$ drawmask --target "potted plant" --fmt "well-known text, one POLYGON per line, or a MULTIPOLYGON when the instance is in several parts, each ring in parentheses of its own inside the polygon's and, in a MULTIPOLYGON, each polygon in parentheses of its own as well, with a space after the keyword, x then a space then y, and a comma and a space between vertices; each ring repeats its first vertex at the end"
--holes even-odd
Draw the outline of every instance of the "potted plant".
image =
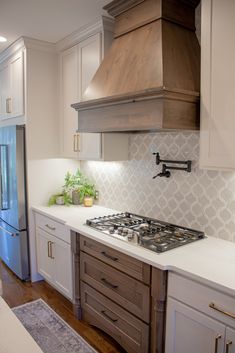
POLYGON ((72 200, 70 196, 67 192, 63 191, 61 193, 53 194, 50 198, 48 202, 48 206, 51 206, 56 204, 59 205, 63 205, 70 206, 68 205, 72 204, 72 200))
POLYGON ((63 188, 66 192, 71 194, 72 199, 72 203, 76 205, 80 203, 80 189, 82 185, 84 180, 84 177, 78 168, 77 171, 73 174, 69 172, 66 173, 65 178, 65 183, 63 187, 63 188))
POLYGON ((80 196, 80 202, 83 202, 84 206, 87 207, 91 207, 93 204, 93 199, 94 199, 96 194, 95 185, 91 183, 87 180, 85 180, 83 184, 79 190, 80 196))

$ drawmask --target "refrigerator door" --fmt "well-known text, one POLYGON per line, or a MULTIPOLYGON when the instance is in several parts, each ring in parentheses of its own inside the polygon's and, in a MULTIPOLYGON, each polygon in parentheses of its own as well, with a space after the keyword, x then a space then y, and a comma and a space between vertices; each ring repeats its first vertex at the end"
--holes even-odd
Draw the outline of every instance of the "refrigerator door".
POLYGON ((27 229, 26 204, 26 188, 25 165, 25 132, 24 127, 18 126, 11 126, 9 127, 4 127, 0 129, 0 218, 8 224, 19 231, 27 229))
POLYGON ((29 279, 29 267, 28 248, 27 231, 18 231, 7 224, 0 219, 0 257, 4 262, 17 276, 23 280, 29 279))

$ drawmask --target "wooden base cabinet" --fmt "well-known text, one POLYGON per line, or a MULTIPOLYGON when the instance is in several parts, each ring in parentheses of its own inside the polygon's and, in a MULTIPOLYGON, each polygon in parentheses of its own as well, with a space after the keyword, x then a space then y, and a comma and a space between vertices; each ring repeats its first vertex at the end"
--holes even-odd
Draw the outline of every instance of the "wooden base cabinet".
POLYGON ((166 289, 167 272, 152 268, 147 264, 124 254, 108 246, 78 234, 72 233, 73 269, 74 285, 74 311, 76 316, 101 329, 112 337, 129 353, 164 353, 165 315, 166 289))
POLYGON ((177 275, 170 273, 169 278, 168 298, 167 303, 166 336, 166 344, 165 353, 196 353, 200 352, 205 353, 235 353, 235 320, 230 316, 235 313, 234 306, 234 298, 230 297, 211 288, 177 275))
MULTIPOLYGON (((57 222, 41 215, 36 215, 36 239, 37 261, 37 270, 45 279, 47 281, 60 292, 68 298, 72 300, 72 262, 71 247, 70 243, 61 239, 63 226, 58 223, 58 232, 57 229, 57 222)), ((63 232, 66 232, 65 228, 63 232)))

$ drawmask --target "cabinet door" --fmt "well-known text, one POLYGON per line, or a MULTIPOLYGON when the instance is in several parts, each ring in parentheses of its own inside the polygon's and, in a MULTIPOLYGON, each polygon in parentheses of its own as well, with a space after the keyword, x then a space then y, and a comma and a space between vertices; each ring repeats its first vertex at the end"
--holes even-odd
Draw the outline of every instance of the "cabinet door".
POLYGON ((78 66, 77 49, 77 45, 61 53, 60 58, 60 90, 61 112, 61 142, 62 140, 61 151, 63 157, 70 158, 77 158, 78 146, 78 142, 76 133, 77 125, 77 114, 75 110, 71 108, 71 104, 78 101, 78 66))
MULTIPOLYGON (((87 88, 99 66, 101 62, 102 56, 102 36, 100 32, 79 43, 78 47, 78 51, 79 83, 79 101, 82 101, 85 97, 85 92, 87 88)), ((79 159, 98 160, 102 159, 101 137, 101 133, 83 133, 79 135, 79 159)))
POLYGON ((37 248, 37 269, 40 274, 46 279, 50 282, 52 282, 54 277, 54 260, 50 255, 50 248, 53 237, 52 237, 41 229, 37 228, 36 236, 37 248))
POLYGON ((55 284, 59 291, 69 298, 72 299, 72 264, 71 249, 70 244, 68 244, 56 238, 54 239, 57 239, 53 241, 52 246, 52 257, 54 257, 55 261, 55 276, 54 278, 55 284))
POLYGON ((23 52, 21 51, 10 60, 10 81, 11 97, 10 108, 11 112, 10 116, 11 118, 20 116, 24 114, 24 69, 23 52))
POLYGON ((210 318, 173 299, 169 298, 168 300, 167 309, 166 336, 166 344, 165 353, 203 353, 223 353, 224 348, 225 326, 210 318))
POLYGON ((0 68, 0 119, 6 119, 9 115, 9 106, 8 106, 10 102, 10 71, 8 63, 4 63, 0 68))
POLYGON ((235 0, 202 0, 201 59, 201 128, 200 151, 200 166, 204 168, 219 169, 235 169, 235 164, 234 134, 235 132, 235 71, 234 69, 235 55, 234 35, 235 31, 235 0))
POLYGON ((235 353, 235 330, 234 330, 230 328, 226 328, 226 332, 225 347, 225 353, 235 353))

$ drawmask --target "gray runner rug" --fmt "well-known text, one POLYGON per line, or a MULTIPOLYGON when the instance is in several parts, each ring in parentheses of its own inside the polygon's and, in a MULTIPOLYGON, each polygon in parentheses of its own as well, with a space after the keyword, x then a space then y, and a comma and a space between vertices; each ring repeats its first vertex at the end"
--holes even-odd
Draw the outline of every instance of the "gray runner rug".
POLYGON ((41 299, 13 308, 12 310, 30 334, 38 344, 44 353, 98 353, 55 312, 41 299))

